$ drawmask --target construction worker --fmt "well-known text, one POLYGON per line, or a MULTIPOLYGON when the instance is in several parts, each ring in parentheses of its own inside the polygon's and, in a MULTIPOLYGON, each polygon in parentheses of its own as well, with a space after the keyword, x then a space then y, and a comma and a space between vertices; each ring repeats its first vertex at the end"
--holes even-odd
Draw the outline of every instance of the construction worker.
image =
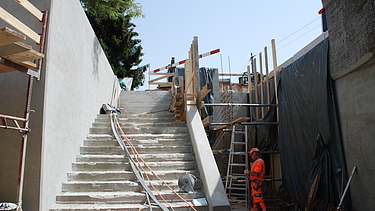
POLYGON ((246 170, 245 170, 244 174, 250 175, 251 187, 251 193, 253 205, 251 209, 253 211, 266 211, 266 207, 263 199, 262 190, 262 184, 264 180, 265 170, 265 166, 264 161, 260 156, 260 150, 256 148, 252 148, 249 153, 252 160, 254 161, 250 171, 246 170))

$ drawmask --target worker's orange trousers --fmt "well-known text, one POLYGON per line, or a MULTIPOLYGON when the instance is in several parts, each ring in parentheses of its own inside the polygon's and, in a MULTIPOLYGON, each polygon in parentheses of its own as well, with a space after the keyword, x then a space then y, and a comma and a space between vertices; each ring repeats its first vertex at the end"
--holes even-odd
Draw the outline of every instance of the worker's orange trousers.
POLYGON ((257 190, 255 190, 253 184, 251 185, 252 187, 251 194, 253 201, 253 205, 251 210, 254 211, 266 211, 266 207, 264 202, 262 193, 262 189, 261 187, 257 190))

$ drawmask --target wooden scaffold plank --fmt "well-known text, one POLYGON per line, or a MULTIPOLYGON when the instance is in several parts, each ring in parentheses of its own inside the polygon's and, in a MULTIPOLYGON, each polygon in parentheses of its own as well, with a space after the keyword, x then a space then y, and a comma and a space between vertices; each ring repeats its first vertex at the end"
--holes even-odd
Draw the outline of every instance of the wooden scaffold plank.
POLYGON ((25 0, 15 0, 15 1, 27 10, 35 17, 40 21, 42 21, 43 17, 43 13, 32 4, 29 1, 25 0))
POLYGON ((26 37, 20 33, 17 32, 9 28, 5 27, 0 29, 0 46, 7 45, 12 43, 21 41, 25 40, 26 37))
POLYGON ((0 8, 0 18, 2 19, 9 24, 17 29, 28 37, 33 40, 38 44, 40 43, 40 40, 41 36, 27 26, 9 13, 1 7, 0 8))

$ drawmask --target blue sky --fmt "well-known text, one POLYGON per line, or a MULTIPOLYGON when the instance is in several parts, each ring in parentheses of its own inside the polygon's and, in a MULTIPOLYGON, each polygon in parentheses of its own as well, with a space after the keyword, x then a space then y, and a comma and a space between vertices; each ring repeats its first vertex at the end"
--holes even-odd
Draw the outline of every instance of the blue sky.
MULTIPOLYGON (((198 46, 200 54, 219 48, 221 49, 221 53, 200 59, 200 67, 217 67, 220 72, 229 73, 229 65, 231 73, 243 73, 249 63, 250 53, 259 54, 266 46, 270 47, 271 39, 276 39, 278 64, 283 63, 322 33, 321 20, 318 11, 322 8, 321 0, 282 0, 257 1, 245 0, 228 1, 220 0, 191 0, 187 1, 171 0, 163 0, 151 1, 140 1, 145 18, 139 18, 132 21, 137 25, 135 29, 139 34, 144 55, 142 65, 150 64, 152 70, 168 65, 172 56, 178 61, 186 59, 189 48, 194 36, 198 36, 198 46)), ((149 89, 147 71, 145 85, 138 90, 149 89)), ((268 49, 269 57, 272 50, 268 49)), ((237 82, 233 77, 232 82, 237 82)), ((156 88, 152 85, 151 90, 156 88)))

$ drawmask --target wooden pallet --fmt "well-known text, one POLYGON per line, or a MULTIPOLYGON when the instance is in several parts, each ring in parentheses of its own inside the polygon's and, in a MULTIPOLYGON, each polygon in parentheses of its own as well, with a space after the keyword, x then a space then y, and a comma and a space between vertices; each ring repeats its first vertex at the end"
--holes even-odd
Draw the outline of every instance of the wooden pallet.
POLYGON ((40 53, 37 51, 33 50, 31 46, 20 42, 21 41, 25 40, 26 37, 20 33, 6 27, 0 29, 0 56, 1 60, 0 69, 0 73, 4 73, 16 71, 20 71, 19 68, 23 69, 23 67, 28 68, 36 68, 37 66, 33 61, 39 59, 44 58, 44 54, 40 53), (13 65, 13 63, 16 64, 18 65, 13 65), (12 64, 10 66, 7 64, 12 64))

